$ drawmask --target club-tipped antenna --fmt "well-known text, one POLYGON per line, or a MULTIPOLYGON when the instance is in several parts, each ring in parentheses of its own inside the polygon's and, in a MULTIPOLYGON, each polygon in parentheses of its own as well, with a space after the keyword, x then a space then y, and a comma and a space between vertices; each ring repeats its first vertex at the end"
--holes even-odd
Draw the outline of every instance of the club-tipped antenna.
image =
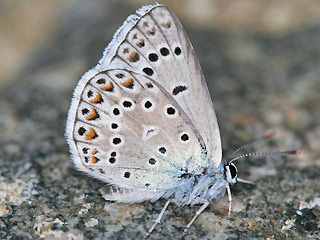
POLYGON ((265 134, 266 135, 262 137, 254 140, 237 148, 230 156, 231 157, 233 156, 240 151, 249 147, 259 142, 263 141, 268 140, 274 137, 275 133, 273 132, 269 132, 265 134))
POLYGON ((268 157, 282 156, 293 155, 300 154, 300 151, 296 150, 289 150, 291 151, 275 152, 257 152, 247 153, 236 157, 230 160, 229 159, 229 163, 231 163, 241 158, 253 156, 270 156, 268 157))

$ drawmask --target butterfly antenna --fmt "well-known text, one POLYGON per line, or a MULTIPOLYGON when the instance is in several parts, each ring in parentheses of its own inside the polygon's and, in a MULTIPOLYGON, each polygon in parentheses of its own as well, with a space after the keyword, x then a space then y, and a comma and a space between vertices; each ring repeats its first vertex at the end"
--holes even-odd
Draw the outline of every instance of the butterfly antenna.
POLYGON ((266 135, 262 137, 254 140, 237 148, 230 156, 231 157, 233 156, 240 151, 249 147, 257 143, 262 141, 269 140, 274 137, 275 133, 274 132, 270 132, 266 134, 264 134, 266 135))
POLYGON ((236 157, 230 160, 229 159, 229 163, 231 163, 237 160, 245 157, 256 156, 269 156, 273 157, 278 156, 282 156, 295 155, 300 154, 300 151, 296 150, 289 150, 291 151, 275 152, 257 152, 247 153, 236 157))

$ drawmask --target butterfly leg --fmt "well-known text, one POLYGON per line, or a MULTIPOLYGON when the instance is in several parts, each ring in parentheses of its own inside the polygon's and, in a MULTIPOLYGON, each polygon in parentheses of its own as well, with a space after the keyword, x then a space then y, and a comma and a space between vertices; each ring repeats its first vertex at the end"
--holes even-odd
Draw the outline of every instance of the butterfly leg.
POLYGON ((165 204, 160 213, 155 221, 155 222, 144 236, 143 239, 146 239, 152 232, 153 231, 157 224, 159 224, 164 214, 164 213, 168 206, 171 201, 170 198, 165 204))
POLYGON ((230 187, 228 183, 227 182, 226 186, 228 197, 229 204, 228 217, 229 218, 231 214, 232 204, 232 197, 230 187))
POLYGON ((237 183, 238 182, 249 184, 253 184, 254 186, 255 183, 249 180, 246 180, 238 177, 237 179, 237 183))
POLYGON ((184 233, 186 233, 190 227, 197 218, 205 209, 209 204, 210 202, 207 200, 206 199, 204 203, 196 213, 189 223, 187 225, 184 230, 184 233))

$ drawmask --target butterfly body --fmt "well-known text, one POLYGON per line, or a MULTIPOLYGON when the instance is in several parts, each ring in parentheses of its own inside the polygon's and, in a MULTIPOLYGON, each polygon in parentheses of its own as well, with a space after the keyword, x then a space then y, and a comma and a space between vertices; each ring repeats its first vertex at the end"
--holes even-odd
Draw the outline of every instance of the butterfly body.
POLYGON ((211 176, 204 174, 192 176, 187 180, 182 181, 181 185, 174 189, 167 191, 163 196, 163 198, 172 198, 178 201, 174 202, 179 205, 192 205, 202 203, 204 199, 209 201, 213 199, 217 199, 224 195, 226 188, 226 181, 222 173, 218 172, 211 176))
POLYGON ((118 188, 111 189, 111 192, 106 196, 111 200, 129 203, 146 201, 147 200, 154 202, 160 198, 169 199, 175 199, 175 203, 178 205, 192 205, 201 203, 205 199, 209 201, 213 199, 218 199, 224 195, 226 190, 226 186, 228 183, 224 175, 223 169, 219 169, 221 170, 216 170, 210 174, 204 173, 198 174, 184 173, 179 176, 174 176, 179 179, 180 179, 176 186, 172 188, 162 189, 152 189, 150 190, 133 188, 135 189, 116 189, 118 188))

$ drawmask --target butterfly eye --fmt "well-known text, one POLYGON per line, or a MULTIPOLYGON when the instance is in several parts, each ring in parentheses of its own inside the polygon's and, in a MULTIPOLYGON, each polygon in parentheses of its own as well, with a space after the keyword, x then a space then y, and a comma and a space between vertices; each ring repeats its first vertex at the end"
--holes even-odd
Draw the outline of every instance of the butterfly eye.
POLYGON ((232 162, 229 166, 230 172, 232 179, 235 179, 237 177, 237 173, 238 171, 236 167, 232 162))

